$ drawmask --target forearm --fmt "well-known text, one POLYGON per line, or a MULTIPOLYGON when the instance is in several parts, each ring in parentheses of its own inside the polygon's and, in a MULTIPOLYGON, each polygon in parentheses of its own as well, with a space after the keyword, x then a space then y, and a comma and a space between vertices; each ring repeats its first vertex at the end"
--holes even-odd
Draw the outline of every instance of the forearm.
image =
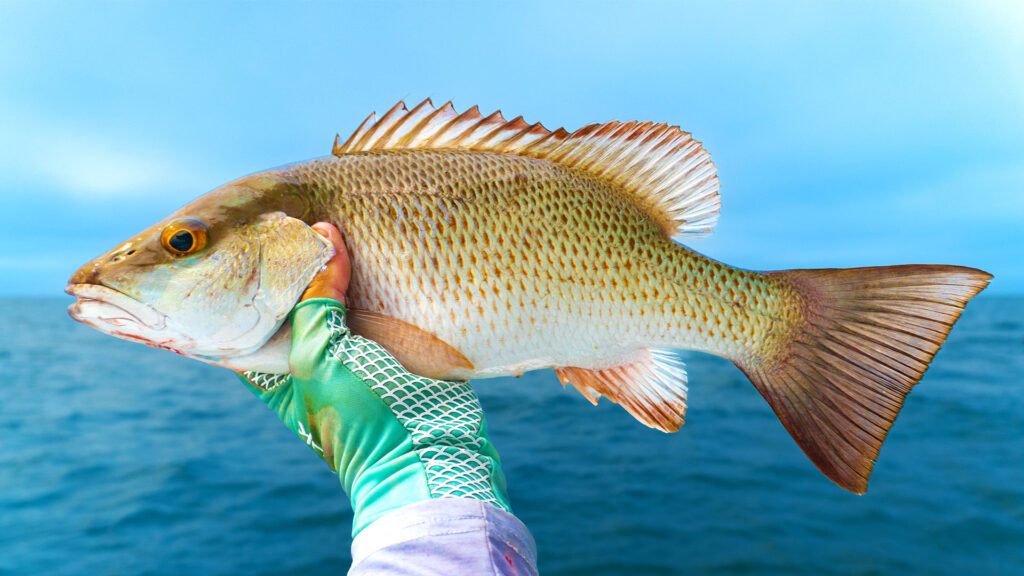
MULTIPOLYGON (((483 411, 469 383, 432 380, 408 373, 387 351, 375 343, 351 334, 345 326, 344 308, 336 300, 314 299, 301 302, 292 313, 293 344, 291 356, 292 376, 286 384, 271 391, 257 391, 300 436, 338 472, 342 486, 351 499, 354 511, 354 535, 385 513, 408 504, 434 498, 462 497, 475 499, 509 510, 498 454, 487 438, 483 411)), ((259 380, 259 375, 246 374, 248 381, 259 380)))
POLYGON ((382 346, 349 333, 345 325, 344 299, 351 273, 345 243, 336 227, 323 222, 312 225, 334 247, 334 255, 308 286, 291 314, 292 344, 289 359, 291 375, 245 374, 242 379, 309 446, 335 470, 353 506, 353 565, 349 574, 397 575, 404 574, 537 574, 534 542, 525 526, 510 514, 498 454, 488 440, 483 411, 469 383, 431 380, 408 373, 382 346))

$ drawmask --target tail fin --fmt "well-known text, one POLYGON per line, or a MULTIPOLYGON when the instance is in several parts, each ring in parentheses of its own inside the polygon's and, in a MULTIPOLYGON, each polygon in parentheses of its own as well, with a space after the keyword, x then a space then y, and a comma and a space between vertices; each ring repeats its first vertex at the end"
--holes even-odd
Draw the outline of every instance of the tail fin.
POLYGON ((941 265, 911 265, 845 269, 792 270, 768 273, 782 277, 800 293, 804 302, 804 320, 773 358, 739 363, 799 446, 825 475, 848 491, 864 494, 878 452, 909 391, 920 379, 969 300, 986 286, 992 275, 976 269, 941 265))

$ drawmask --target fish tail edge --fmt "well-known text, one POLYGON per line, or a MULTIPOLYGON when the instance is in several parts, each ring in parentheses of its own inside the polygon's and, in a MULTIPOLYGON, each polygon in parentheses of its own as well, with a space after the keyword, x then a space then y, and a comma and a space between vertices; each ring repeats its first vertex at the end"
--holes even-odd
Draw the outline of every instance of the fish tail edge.
POLYGON ((793 288, 801 301, 803 314, 768 355, 736 362, 771 406, 785 428, 818 469, 839 486, 854 493, 863 494, 882 445, 910 390, 917 384, 969 300, 986 287, 992 275, 973 268, 942 265, 907 265, 862 268, 792 270, 768 272, 793 288))

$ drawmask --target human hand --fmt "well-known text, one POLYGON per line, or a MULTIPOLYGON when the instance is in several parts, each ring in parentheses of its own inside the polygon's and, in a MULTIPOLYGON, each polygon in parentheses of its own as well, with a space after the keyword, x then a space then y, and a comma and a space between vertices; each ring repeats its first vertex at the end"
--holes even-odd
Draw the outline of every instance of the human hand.
POLYGON ((474 498, 508 510, 505 483, 497 453, 488 440, 483 411, 470 383, 429 379, 408 372, 388 351, 375 342, 351 334, 346 325, 343 303, 351 274, 346 248, 337 227, 319 222, 312 227, 334 244, 335 255, 310 283, 290 317, 292 327, 291 374, 275 375, 249 372, 240 376, 280 419, 335 470, 354 508, 353 530, 354 534, 390 510, 421 500, 450 497, 474 498))
POLYGON ((350 261, 344 241, 338 229, 332 224, 325 222, 317 222, 311 227, 332 243, 336 254, 327 262, 323 270, 316 275, 300 297, 300 302, 315 298, 329 298, 346 305, 345 295, 347 291, 351 276, 350 261))

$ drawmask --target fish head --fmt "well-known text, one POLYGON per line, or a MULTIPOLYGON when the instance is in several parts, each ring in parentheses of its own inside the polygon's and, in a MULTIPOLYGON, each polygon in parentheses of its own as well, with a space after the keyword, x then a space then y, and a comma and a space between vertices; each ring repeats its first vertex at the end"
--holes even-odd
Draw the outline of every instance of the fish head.
POLYGON ((82 267, 71 277, 66 291, 77 299, 68 312, 75 319, 108 334, 239 370, 287 371, 287 338, 280 338, 286 318, 313 277, 335 253, 332 245, 302 220, 309 211, 304 197, 297 188, 272 172, 249 176, 208 193, 82 267))

